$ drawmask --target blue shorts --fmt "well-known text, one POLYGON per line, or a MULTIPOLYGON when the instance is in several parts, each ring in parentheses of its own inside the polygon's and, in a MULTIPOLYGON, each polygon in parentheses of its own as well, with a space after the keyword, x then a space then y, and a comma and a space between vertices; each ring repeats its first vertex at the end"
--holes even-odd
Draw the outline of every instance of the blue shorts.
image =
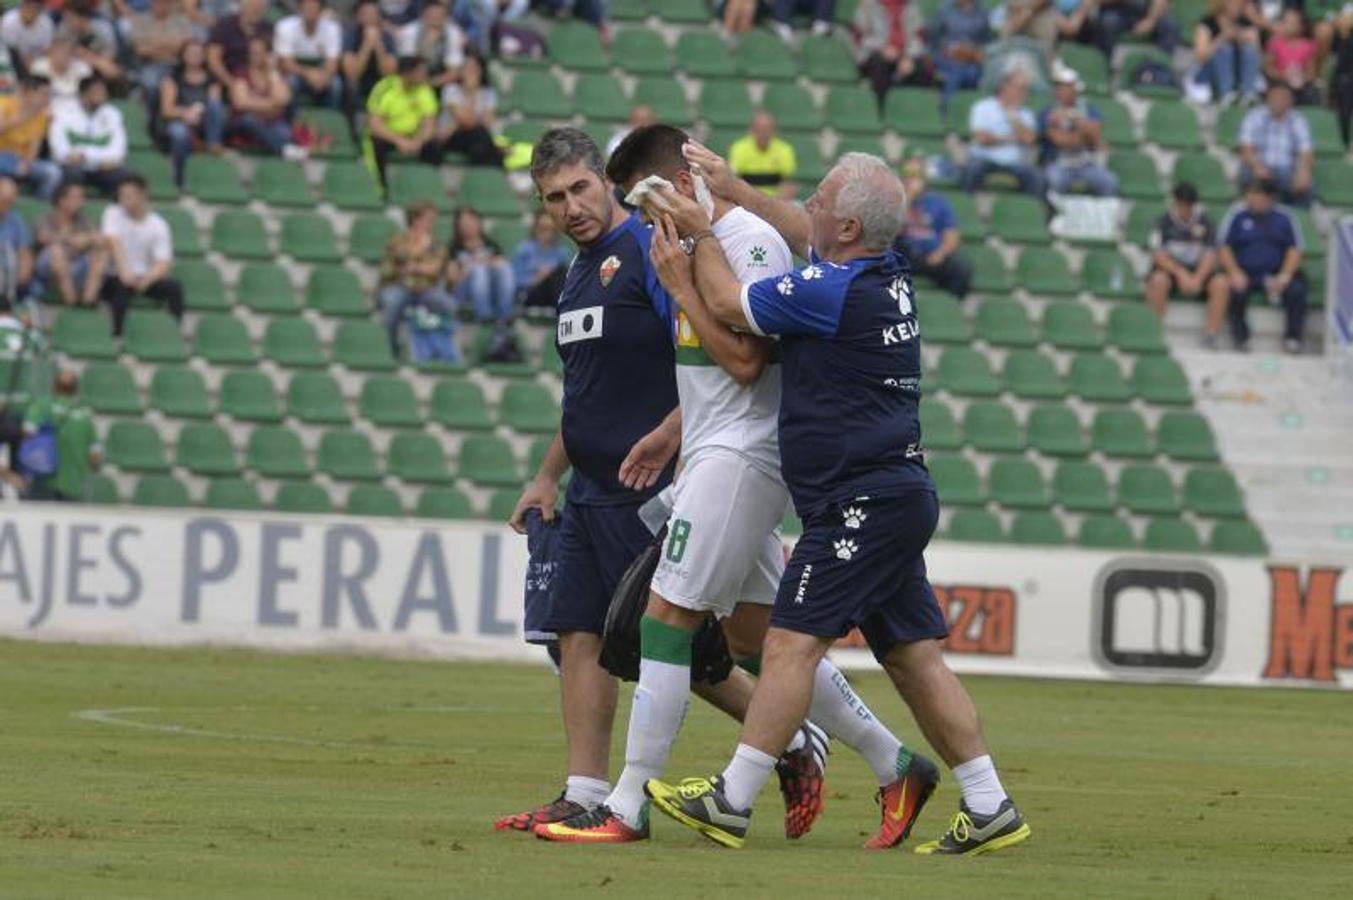
POLYGON ((543 630, 558 633, 577 631, 601 634, 610 600, 619 581, 633 560, 655 539, 639 517, 640 503, 614 506, 591 506, 572 504, 567 507, 558 537, 555 573, 549 612, 538 625, 543 630))
POLYGON ((857 626, 880 661, 894 645, 944 638, 949 634, 946 618, 931 589, 922 555, 938 522, 938 500, 932 491, 918 491, 901 495, 867 497, 831 504, 807 521, 781 581, 771 618, 772 626, 824 638, 840 638, 857 626))

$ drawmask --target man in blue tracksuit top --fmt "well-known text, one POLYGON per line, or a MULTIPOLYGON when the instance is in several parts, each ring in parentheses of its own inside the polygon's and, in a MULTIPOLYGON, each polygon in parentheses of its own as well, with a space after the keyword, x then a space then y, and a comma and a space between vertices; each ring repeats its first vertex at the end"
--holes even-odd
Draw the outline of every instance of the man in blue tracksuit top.
MULTIPOLYGON (((1026 839, 1030 829, 1000 783, 970 697, 942 659, 940 644, 949 629, 927 579, 923 553, 938 521, 938 501, 923 459, 918 411, 921 374, 920 333, 906 260, 889 248, 907 213, 903 184, 881 158, 857 152, 844 155, 802 208, 767 197, 729 174, 725 161, 700 146, 687 145, 687 160, 700 169, 711 191, 769 221, 808 266, 743 286, 735 279, 702 207, 670 191, 662 195, 672 208, 653 236, 652 257, 664 285, 679 305, 698 292, 714 317, 732 327, 780 337, 783 387, 779 425, 783 475, 805 528, 781 581, 764 645, 762 668, 735 755, 721 775, 677 784, 653 779, 644 786, 656 808, 726 847, 742 846, 755 798, 809 706, 815 668, 833 641, 858 627, 931 743, 953 769, 963 797, 960 809, 944 836, 916 848, 919 853, 968 854, 998 850, 1026 839)), ((899 797, 882 796, 906 834, 939 778, 935 769, 898 755, 899 797)))

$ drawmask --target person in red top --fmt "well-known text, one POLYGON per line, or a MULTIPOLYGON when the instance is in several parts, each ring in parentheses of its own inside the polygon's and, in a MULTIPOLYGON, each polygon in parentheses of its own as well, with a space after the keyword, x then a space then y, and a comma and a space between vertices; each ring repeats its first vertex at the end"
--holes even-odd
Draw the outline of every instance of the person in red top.
POLYGON ((1316 75, 1317 43, 1308 33, 1307 24, 1303 13, 1299 8, 1287 7, 1280 16, 1276 32, 1267 42, 1264 66, 1266 77, 1272 82, 1284 82, 1291 88, 1298 105, 1314 105, 1320 102, 1319 93, 1315 86, 1316 75))

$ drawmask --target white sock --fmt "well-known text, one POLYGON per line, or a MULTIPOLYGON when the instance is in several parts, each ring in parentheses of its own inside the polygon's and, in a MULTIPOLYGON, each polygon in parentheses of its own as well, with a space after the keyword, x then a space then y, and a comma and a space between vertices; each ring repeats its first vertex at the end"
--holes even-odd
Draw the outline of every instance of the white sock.
POLYGON ((776 762, 776 758, 750 745, 739 743, 732 759, 723 774, 723 789, 726 798, 735 809, 742 810, 750 809, 755 799, 769 778, 776 762))
POLYGON ((881 787, 898 780, 899 752, 903 746, 899 739, 883 725, 853 690, 842 674, 831 662, 823 658, 815 671, 810 717, 813 722, 862 756, 874 772, 881 787))
POLYGON ((985 755, 968 761, 953 768, 953 773, 959 785, 963 800, 970 812, 985 816, 995 813, 1007 796, 998 776, 990 755, 985 755))
POLYGON ((643 811, 647 801, 642 785, 648 780, 662 775, 688 707, 690 691, 690 667, 644 658, 640 664, 640 679, 633 697, 627 736, 625 768, 605 803, 626 825, 636 829, 642 828, 643 811))
POLYGON ((565 799, 577 803, 590 810, 603 802, 610 790, 610 784, 606 780, 582 776, 571 775, 567 777, 565 799))
POLYGON ((801 749, 807 744, 807 739, 801 729, 796 730, 785 751, 787 753, 796 751, 801 749))

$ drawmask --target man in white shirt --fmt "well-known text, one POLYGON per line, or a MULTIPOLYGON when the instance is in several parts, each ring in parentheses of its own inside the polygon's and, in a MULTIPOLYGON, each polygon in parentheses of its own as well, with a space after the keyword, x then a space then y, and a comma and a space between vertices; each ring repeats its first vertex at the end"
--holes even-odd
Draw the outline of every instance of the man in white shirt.
POLYGON ((114 193, 119 183, 130 174, 124 167, 127 153, 127 136, 121 112, 109 102, 107 86, 99 75, 90 75, 81 81, 79 87, 79 104, 73 108, 65 107, 56 110, 49 127, 48 138, 52 159, 63 167, 67 179, 94 186, 109 195, 114 193))
POLYGON ((0 40, 27 66, 46 53, 52 41, 55 30, 54 22, 46 13, 40 0, 24 0, 0 17, 0 40))
POLYGON ((331 16, 325 16, 325 0, 300 0, 297 14, 281 19, 274 28, 273 49, 281 69, 291 88, 294 103, 304 98, 334 109, 342 107, 342 83, 338 70, 342 46, 342 28, 331 16))
POLYGON ((397 52, 400 57, 415 56, 424 59, 427 64, 430 85, 439 93, 445 85, 459 80, 460 69, 464 59, 466 38, 463 31, 450 19, 447 6, 442 0, 427 0, 419 19, 400 28, 397 37, 397 52))
POLYGON ((968 161, 962 172, 960 184, 963 191, 970 193, 981 189, 985 178, 990 172, 1003 172, 1013 175, 1024 192, 1041 198, 1045 190, 1046 182, 1044 174, 1032 160, 1038 138, 1036 118, 1026 105, 1030 87, 1030 75, 1020 67, 1013 67, 1002 76, 995 95, 978 101, 971 109, 969 119, 971 138, 968 161))
POLYGON ((117 189, 117 203, 104 210, 100 229, 111 250, 113 270, 104 285, 104 298, 111 308, 114 337, 121 335, 127 310, 133 296, 140 295, 164 303, 176 320, 181 320, 184 305, 183 288, 170 274, 173 263, 172 235, 166 220, 149 208, 146 181, 139 174, 130 174, 123 179, 117 189))

